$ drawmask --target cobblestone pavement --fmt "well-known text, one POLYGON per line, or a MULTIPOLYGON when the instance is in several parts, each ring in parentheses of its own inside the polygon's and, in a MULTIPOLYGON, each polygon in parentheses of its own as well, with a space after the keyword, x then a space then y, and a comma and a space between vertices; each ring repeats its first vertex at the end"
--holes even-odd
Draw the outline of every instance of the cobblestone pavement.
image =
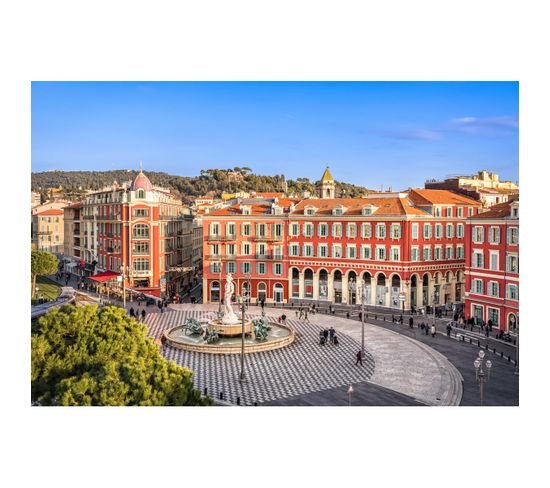
MULTIPOLYGON (((332 388, 368 380, 374 371, 374 362, 372 356, 368 353, 362 367, 354 365, 354 359, 358 346, 350 337, 339 336, 340 342, 338 346, 330 344, 321 347, 318 343, 320 326, 289 319, 286 324, 296 330, 296 339, 291 345, 279 350, 246 354, 245 359, 247 381, 243 384, 239 383, 240 365, 240 355, 216 355, 186 351, 174 348, 167 345, 163 346, 162 353, 166 358, 189 368, 195 372, 194 385, 202 391, 207 388, 208 394, 216 398, 223 392, 225 400, 235 404, 239 396, 241 404, 251 405, 263 402, 332 388)), ((162 314, 157 313, 147 315, 145 322, 149 328, 149 333, 152 337, 159 338, 164 330, 182 324, 188 316, 197 319, 215 318, 212 312, 201 310, 172 310, 162 314)), ((250 319, 259 316, 259 313, 246 314, 250 319)), ((276 317, 267 315, 271 320, 276 321, 276 317)))
MULTIPOLYGON (((162 353, 166 358, 195 371, 194 382, 196 387, 216 398, 223 392, 225 400, 235 404, 239 396, 241 404, 270 403, 290 404, 281 399, 299 398, 312 393, 320 393, 309 398, 321 398, 326 391, 325 404, 342 404, 339 400, 332 403, 333 391, 339 391, 351 384, 373 385, 369 391, 381 391, 380 403, 375 403, 376 395, 369 397, 367 404, 392 404, 390 393, 395 393, 395 404, 456 404, 460 401, 461 387, 453 382, 453 368, 444 358, 434 351, 407 338, 374 326, 366 326, 367 356, 363 367, 355 366, 355 355, 360 348, 360 341, 356 332, 348 328, 353 322, 345 319, 326 316, 310 316, 310 322, 298 321, 287 312, 287 324, 296 331, 296 340, 291 345, 279 350, 245 355, 247 382, 242 385, 238 380, 240 369, 240 355, 213 355, 180 350, 166 345, 162 347, 162 353), (318 344, 319 330, 334 326, 340 341, 339 346, 318 344)), ((160 338, 164 330, 182 324, 188 316, 200 319, 215 318, 216 305, 169 305, 169 311, 162 313, 149 313, 146 319, 150 336, 160 338)), ((248 318, 258 316, 261 311, 258 307, 250 307, 248 318)), ((268 317, 275 321, 280 310, 267 310, 268 317)))

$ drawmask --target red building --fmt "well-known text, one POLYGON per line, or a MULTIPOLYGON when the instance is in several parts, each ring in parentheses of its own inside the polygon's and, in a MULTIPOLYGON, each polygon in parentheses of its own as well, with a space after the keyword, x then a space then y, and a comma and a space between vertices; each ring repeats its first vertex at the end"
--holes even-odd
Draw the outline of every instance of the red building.
MULTIPOLYGON (((188 286, 192 273, 191 261, 192 249, 192 217, 190 211, 167 190, 153 186, 141 170, 133 182, 113 186, 87 196, 81 204, 77 221, 73 215, 72 225, 78 225, 79 243, 72 248, 78 251, 78 255, 70 255, 84 264, 83 269, 89 270, 88 274, 107 271, 123 274, 128 289, 159 297, 173 294, 188 286)), ((122 282, 119 276, 119 287, 122 282)))
POLYGON ((519 200, 494 205, 488 211, 467 220, 466 229, 467 248, 465 273, 467 290, 465 305, 465 318, 474 318, 477 323, 488 322, 502 330, 515 330, 519 322, 519 200))
POLYGON ((462 302, 464 290, 464 224, 467 217, 477 215, 480 203, 453 192, 442 190, 411 190, 407 192, 377 193, 354 199, 334 198, 335 183, 327 168, 321 182, 320 198, 296 199, 275 199, 282 207, 277 214, 267 205, 243 205, 231 207, 206 215, 204 220, 205 250, 204 301, 217 301, 219 297, 220 267, 214 267, 216 262, 226 261, 236 263, 225 270, 235 270, 238 281, 244 279, 237 267, 239 260, 249 261, 243 255, 243 243, 249 253, 252 246, 264 242, 266 247, 252 248, 259 258, 262 251, 278 256, 270 261, 256 260, 253 271, 266 271, 252 276, 252 299, 265 298, 267 302, 308 301, 359 304, 364 292, 368 305, 407 309, 462 302), (238 234, 236 224, 225 232, 222 227, 237 219, 249 221, 248 235, 238 234), (275 240, 265 231, 276 223, 282 227, 282 236, 275 240), (226 240, 213 249, 213 238, 226 240), (233 252, 229 260, 226 254, 233 252))

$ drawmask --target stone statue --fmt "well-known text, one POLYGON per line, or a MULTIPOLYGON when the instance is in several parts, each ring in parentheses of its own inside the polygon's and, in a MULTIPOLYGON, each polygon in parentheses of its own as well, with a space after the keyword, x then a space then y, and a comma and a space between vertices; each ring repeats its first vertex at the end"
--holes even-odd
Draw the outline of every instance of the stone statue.
POLYGON ((225 291, 224 296, 224 307, 223 311, 222 324, 234 324, 239 323, 239 319, 232 309, 231 303, 231 299, 234 293, 235 287, 232 278, 232 274, 227 274, 226 279, 225 291))
POLYGON ((267 321, 266 316, 261 317, 253 320, 254 328, 254 333, 256 341, 262 341, 267 340, 268 332, 270 328, 267 321))
POLYGON ((190 317, 188 318, 187 318, 184 324, 184 334, 187 335, 188 333, 192 335, 201 334, 203 333, 203 329, 201 323, 195 319, 190 317))

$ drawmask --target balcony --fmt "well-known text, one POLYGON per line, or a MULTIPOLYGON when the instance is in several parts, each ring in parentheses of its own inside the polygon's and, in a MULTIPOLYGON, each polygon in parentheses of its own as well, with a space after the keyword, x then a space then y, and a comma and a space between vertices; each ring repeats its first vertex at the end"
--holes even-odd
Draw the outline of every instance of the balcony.
POLYGON ((39 231, 38 230, 37 235, 52 235, 53 233, 53 231, 39 231))
POLYGON ((96 217, 93 215, 84 215, 83 218, 85 220, 92 220, 96 217))
POLYGON ((236 239, 236 235, 227 235, 223 236, 219 235, 208 235, 207 237, 206 235, 206 240, 214 242, 219 242, 223 241, 224 242, 228 242, 235 241, 236 239))
POLYGON ((216 260, 236 260, 238 256, 235 254, 227 254, 223 255, 215 254, 210 254, 212 255, 207 255, 207 259, 215 261, 216 260))

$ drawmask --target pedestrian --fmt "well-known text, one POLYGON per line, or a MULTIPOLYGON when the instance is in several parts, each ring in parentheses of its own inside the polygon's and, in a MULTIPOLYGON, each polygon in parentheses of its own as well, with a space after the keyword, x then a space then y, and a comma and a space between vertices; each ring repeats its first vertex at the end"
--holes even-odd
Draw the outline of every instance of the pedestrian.
POLYGON ((286 325, 286 318, 287 318, 285 314, 282 314, 281 319, 282 317, 282 323, 286 325))
POLYGON ((432 338, 435 338, 436 332, 436 328, 435 324, 432 324, 431 328, 431 332, 432 338))
POLYGON ((447 327, 447 336, 450 337, 451 335, 452 328, 450 324, 448 324, 447 327))
POLYGON ((141 319, 141 314, 139 308, 137 308, 135 312, 135 316, 136 320, 140 321, 141 319))
POLYGON ((304 314, 304 319, 305 321, 309 321, 308 316, 308 311, 309 310, 305 309, 304 314))
POLYGON ((298 316, 299 312, 298 310, 295 310, 296 317, 298 320, 299 314, 298 316))
POLYGON ((327 339, 328 341, 329 331, 326 329, 323 330, 323 335, 326 343, 327 339))
POLYGON ((335 341, 334 340, 335 333, 335 329, 331 326, 329 330, 329 337, 331 342, 335 341))
POLYGON ((403 315, 400 315, 400 317, 399 321, 402 326, 403 324, 403 315))
POLYGON ((429 328, 428 324, 426 324, 425 329, 425 335, 429 335, 429 328))
POLYGON ((264 311, 265 303, 265 299, 262 298, 260 303, 261 303, 262 314, 264 311))
POLYGON ((412 329, 414 325, 414 321, 412 315, 409 319, 409 327, 412 329))
POLYGON ((361 366, 363 365, 362 360, 362 354, 361 350, 359 350, 356 355, 356 360, 355 365, 356 365, 360 364, 361 366))
POLYGON ((134 317, 135 316, 135 312, 133 307, 132 306, 129 310, 129 313, 130 317, 134 317))
POLYGON ((349 319, 350 318, 350 314, 348 310, 346 313, 346 318, 349 319))
POLYGON ((320 345, 324 345, 325 343, 324 331, 322 330, 321 329, 319 336, 320 334, 320 345))
POLYGON ((142 321, 145 321, 146 315, 146 310, 144 309, 141 311, 142 321))
POLYGON ((489 327, 487 324, 485 327, 485 336, 488 337, 489 337, 489 327))
POLYGON ((338 337, 335 335, 334 334, 333 343, 334 345, 338 345, 339 344, 338 337))

